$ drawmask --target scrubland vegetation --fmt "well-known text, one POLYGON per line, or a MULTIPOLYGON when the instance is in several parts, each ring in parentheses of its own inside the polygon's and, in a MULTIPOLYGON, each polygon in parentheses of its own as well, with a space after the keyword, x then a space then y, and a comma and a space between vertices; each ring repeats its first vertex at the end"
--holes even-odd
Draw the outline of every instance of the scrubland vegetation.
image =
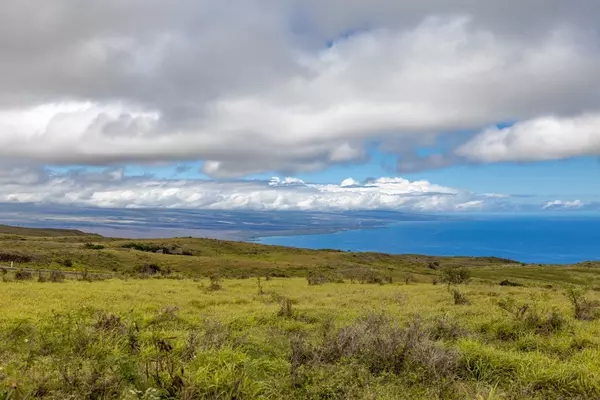
POLYGON ((141 246, 131 247, 129 241, 74 236, 55 238, 5 236, 2 253, 31 259, 22 266, 33 269, 0 270, 0 399, 505 399, 600 399, 600 270, 595 264, 571 266, 531 266, 498 259, 442 258, 300 250, 207 240, 140 241, 141 246))

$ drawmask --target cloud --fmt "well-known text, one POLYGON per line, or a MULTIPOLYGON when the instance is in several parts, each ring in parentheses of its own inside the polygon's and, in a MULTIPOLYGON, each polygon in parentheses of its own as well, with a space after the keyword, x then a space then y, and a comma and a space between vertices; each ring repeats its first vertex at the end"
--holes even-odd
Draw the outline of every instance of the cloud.
POLYGON ((456 154, 473 162, 536 161, 563 159, 583 155, 600 155, 600 114, 586 114, 576 117, 545 117, 521 122, 505 128, 490 128, 484 131, 456 150, 456 154))
MULTIPOLYGON (((443 156, 421 160, 410 156, 418 147, 430 145, 440 136, 458 130, 476 130, 504 121, 533 120, 541 115, 575 115, 600 109, 598 72, 600 56, 594 16, 600 13, 598 1, 581 0, 575 8, 559 1, 504 2, 502 7, 473 0, 450 2, 438 0, 396 2, 387 0, 262 1, 256 0, 224 2, 182 0, 174 4, 156 0, 92 1, 84 7, 67 0, 58 0, 41 5, 31 0, 11 0, 0 3, 0 88, 0 159, 58 165, 118 165, 133 163, 204 161, 204 172, 215 177, 236 177, 269 171, 287 174, 324 169, 331 165, 363 162, 368 158, 367 145, 376 142, 399 155, 402 171, 445 166, 460 160, 443 156)), ((481 158, 471 144, 457 150, 458 157, 483 162, 494 157, 481 158)), ((565 156, 580 155, 579 146, 565 156)))
POLYGON ((470 201, 462 203, 456 205, 456 209, 459 210, 482 209, 485 203, 481 200, 472 200, 474 201, 470 201))
MULTIPOLYGON (((266 210, 321 211, 388 210, 429 212, 462 210, 476 206, 484 206, 483 201, 470 193, 424 181, 411 181, 401 178, 378 178, 359 183, 351 178, 344 180, 344 184, 314 184, 290 177, 283 178, 275 177, 269 181, 253 180, 240 180, 218 181, 190 179, 161 179, 150 176, 127 176, 122 169, 110 169, 101 171, 75 170, 61 173, 47 172, 45 178, 36 180, 20 179, 5 182, 0 197, 0 203, 21 204, 29 203, 36 204, 109 208, 161 208, 207 210, 266 210)), ((33 171, 22 170, 23 177, 28 177, 33 171)))
POLYGON ((305 182, 297 178, 289 177, 282 178, 278 177, 273 177, 269 182, 269 186, 275 186, 273 187, 282 186, 305 186, 305 182))
POLYGON ((551 201, 547 202, 542 208, 545 210, 550 209, 556 210, 554 209, 576 209, 584 207, 586 204, 579 200, 567 201, 557 200, 553 200, 555 201, 551 201))
MULTIPOLYGON (((594 199, 567 201, 558 200, 550 202, 537 198, 498 193, 476 193, 436 184, 425 180, 412 181, 399 177, 372 178, 362 182, 348 177, 338 184, 312 183, 292 177, 274 177, 269 180, 216 180, 161 178, 150 175, 129 175, 124 168, 92 169, 82 168, 63 171, 52 171, 30 166, 0 170, 0 181, 3 189, 0 193, 0 208, 7 211, 11 206, 28 205, 48 209, 64 208, 67 216, 71 207, 114 210, 151 209, 208 211, 296 211, 300 212, 395 211, 410 213, 446 213, 479 211, 488 212, 508 212, 537 211, 541 209, 595 211, 600 210, 600 205, 594 199)), ((101 215, 110 217, 110 212, 101 215)))

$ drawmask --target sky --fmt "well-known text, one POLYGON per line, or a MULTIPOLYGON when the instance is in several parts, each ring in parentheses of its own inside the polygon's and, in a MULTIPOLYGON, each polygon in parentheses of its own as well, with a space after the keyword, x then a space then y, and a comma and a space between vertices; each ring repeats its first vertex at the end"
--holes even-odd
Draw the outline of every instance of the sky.
POLYGON ((596 0, 507 0, 499 3, 476 0, 149 0, 56 1, 7 0, 0 2, 0 204, 91 207, 119 209, 150 208, 208 210, 315 211, 386 210, 420 213, 512 212, 600 212, 600 27, 600 3, 596 0))

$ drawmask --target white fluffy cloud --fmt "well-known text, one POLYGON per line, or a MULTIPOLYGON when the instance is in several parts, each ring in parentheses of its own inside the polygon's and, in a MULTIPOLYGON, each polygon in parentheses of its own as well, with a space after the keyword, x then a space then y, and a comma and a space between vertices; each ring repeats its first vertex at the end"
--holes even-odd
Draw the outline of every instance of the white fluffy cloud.
POLYGON ((42 207, 67 206, 120 209, 151 208, 190 210, 320 211, 329 212, 372 210, 383 210, 424 213, 453 212, 473 212, 561 210, 598 210, 600 205, 593 199, 567 201, 497 193, 475 193, 436 184, 425 180, 413 181, 398 177, 387 177, 375 178, 360 182, 351 178, 344 179, 340 184, 309 183, 293 177, 274 177, 269 180, 228 180, 168 179, 145 175, 131 176, 122 168, 91 170, 81 169, 56 172, 24 166, 7 168, 0 165, 0 208, 6 208, 10 205, 34 205, 42 207))
MULTIPOLYGON (((352 180, 353 185, 310 184, 295 178, 274 178, 270 181, 251 181, 245 180, 225 181, 156 179, 144 176, 126 177, 121 169, 98 172, 74 171, 44 176, 40 175, 35 179, 5 181, 0 196, 0 203, 30 203, 120 208, 165 208, 215 210, 300 210, 323 211, 376 210, 397 210, 430 212, 463 210, 482 205, 483 201, 474 201, 477 195, 433 184, 426 181, 410 181, 400 178, 378 178, 362 183, 352 180)), ((25 177, 31 176, 30 172, 22 171, 25 177)))
POLYGON ((456 153, 470 161, 483 162, 524 161, 533 161, 563 159, 580 155, 600 155, 600 114, 587 114, 571 118, 545 117, 522 122, 506 128, 489 128, 458 149, 456 153))
MULTIPOLYGON (((409 160, 417 147, 433 144, 438 136, 458 130, 477 130, 499 122, 533 120, 544 115, 570 116, 600 109, 599 83, 600 53, 596 24, 600 11, 598 1, 582 0, 575 5, 557 1, 502 2, 502 6, 474 0, 450 2, 438 0, 349 0, 293 1, 233 0, 225 2, 183 0, 175 3, 155 0, 93 0, 83 5, 67 0, 43 3, 31 0, 7 0, 0 5, 0 158, 14 162, 100 165, 204 159, 204 172, 215 177, 233 177, 268 171, 297 172, 323 169, 330 165, 361 162, 367 158, 366 144, 376 143, 401 157, 400 169, 412 169, 454 163, 454 158, 429 159, 422 165, 409 160)), ((569 136, 559 127, 557 133, 507 134, 524 138, 505 140, 501 133, 487 132, 457 150, 458 156, 481 162, 545 158, 539 154, 528 156, 527 146, 535 137, 551 146, 569 136), (495 145, 512 140, 519 146, 495 145)), ((599 153, 598 147, 585 147, 583 136, 560 157, 599 153)), ((598 130, 590 130, 589 139, 598 142, 598 130)))

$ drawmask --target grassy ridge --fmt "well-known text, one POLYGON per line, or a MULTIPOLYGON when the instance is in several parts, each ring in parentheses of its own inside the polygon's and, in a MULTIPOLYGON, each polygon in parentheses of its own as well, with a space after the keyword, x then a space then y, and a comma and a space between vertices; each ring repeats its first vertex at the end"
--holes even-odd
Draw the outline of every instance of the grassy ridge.
POLYGON ((152 240, 113 239, 96 236, 41 237, 17 235, 0 236, 0 264, 8 265, 11 260, 24 267, 52 269, 83 270, 122 273, 130 272, 149 264, 189 276, 208 276, 218 274, 224 277, 274 276, 283 277, 304 277, 310 272, 347 276, 359 270, 374 270, 400 280, 409 274, 415 281, 432 282, 439 267, 461 266, 472 267, 474 277, 491 282, 511 278, 532 284, 541 284, 557 282, 600 286, 600 263, 586 263, 570 266, 525 265, 509 260, 490 257, 485 258, 459 257, 433 257, 414 255, 390 255, 378 253, 357 253, 328 250, 307 250, 219 240, 183 238, 152 240))
POLYGON ((14 226, 2 225, 0 223, 0 234, 28 236, 49 237, 81 236, 95 237, 99 235, 92 234, 77 230, 67 229, 39 228, 18 227, 14 226))

